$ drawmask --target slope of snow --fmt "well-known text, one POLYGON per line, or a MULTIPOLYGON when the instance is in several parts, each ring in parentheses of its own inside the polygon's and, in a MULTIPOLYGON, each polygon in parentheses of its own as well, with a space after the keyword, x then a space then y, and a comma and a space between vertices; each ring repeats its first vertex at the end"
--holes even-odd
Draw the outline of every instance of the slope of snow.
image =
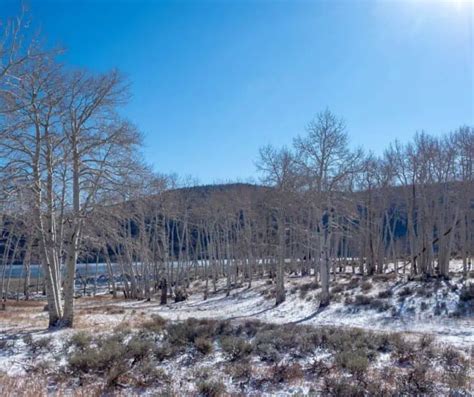
MULTIPOLYGON (((317 296, 320 290, 309 291, 305 298, 301 299, 298 292, 294 293, 287 292, 286 300, 278 306, 274 306, 274 299, 268 297, 266 293, 271 287, 263 281, 258 281, 249 289, 244 286, 234 289, 228 297, 224 291, 209 295, 208 300, 203 300, 203 293, 193 292, 186 301, 160 306, 158 302, 134 301, 123 301, 114 304, 125 308, 143 311, 149 314, 158 314, 169 320, 183 320, 191 317, 198 318, 211 318, 237 320, 242 319, 257 319, 265 322, 278 323, 298 323, 316 326, 330 325, 334 326, 355 327, 380 331, 416 333, 426 333, 435 336, 439 341, 458 345, 469 346, 474 344, 474 317, 454 317, 459 299, 458 292, 443 284, 429 297, 417 296, 416 290, 424 285, 422 282, 378 282, 369 292, 362 292, 359 287, 345 293, 351 296, 362 294, 376 298, 379 291, 390 288, 394 295, 386 300, 394 309, 382 312, 371 309, 345 304, 342 298, 322 310, 318 309, 319 302, 317 296), (406 287, 414 292, 401 302, 398 295, 406 287), (437 302, 444 302, 441 313, 435 315, 437 302), (428 309, 421 310, 422 302, 428 309)), ((308 278, 292 279, 287 290, 291 290, 291 285, 296 286, 307 283, 312 280, 308 278)))

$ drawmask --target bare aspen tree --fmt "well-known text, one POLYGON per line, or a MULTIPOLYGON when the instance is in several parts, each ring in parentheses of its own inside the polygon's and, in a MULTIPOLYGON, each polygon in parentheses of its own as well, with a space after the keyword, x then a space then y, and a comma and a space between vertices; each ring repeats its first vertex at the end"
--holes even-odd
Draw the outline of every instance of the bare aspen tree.
POLYGON ((307 190, 311 192, 313 196, 312 203, 315 207, 317 222, 314 232, 318 234, 318 249, 321 259, 320 274, 322 289, 320 306, 326 306, 329 302, 329 285, 330 255, 333 231, 336 226, 335 195, 345 188, 350 178, 359 168, 359 163, 362 157, 361 151, 351 151, 344 121, 338 118, 328 110, 316 115, 314 120, 309 123, 306 136, 297 138, 294 143, 300 168, 307 190))
POLYGON ((286 241, 288 226, 288 221, 292 196, 296 189, 297 178, 296 175, 296 163, 293 155, 289 150, 285 148, 277 150, 270 146, 260 149, 260 159, 258 165, 258 169, 262 172, 265 183, 275 186, 275 191, 269 192, 268 202, 271 220, 275 219, 275 232, 277 236, 275 244, 277 251, 275 256, 276 262, 276 305, 282 303, 285 299, 284 276, 286 253, 286 241))
POLYGON ((62 127, 64 131, 67 160, 70 166, 72 206, 69 215, 70 230, 67 245, 65 288, 65 300, 64 325, 73 326, 73 296, 75 271, 84 218, 94 205, 102 184, 113 184, 121 180, 134 164, 133 155, 134 148, 140 143, 140 137, 134 127, 117 116, 115 108, 125 100, 126 90, 123 81, 118 73, 114 71, 97 77, 89 76, 83 72, 75 73, 66 80, 67 90, 63 99, 64 113, 62 119, 62 127))
POLYGON ((59 204, 56 199, 57 176, 55 172, 58 159, 61 155, 61 136, 58 128, 61 111, 59 104, 61 99, 62 87, 59 69, 48 56, 42 56, 22 65, 24 75, 16 84, 11 86, 9 93, 14 95, 3 96, 2 109, 10 109, 3 119, 1 154, 5 161, 4 171, 14 175, 14 179, 20 180, 29 185, 33 194, 33 210, 39 243, 41 249, 43 267, 48 295, 48 306, 50 313, 50 325, 54 327, 62 317, 61 286, 59 240, 57 224, 57 211, 59 204))

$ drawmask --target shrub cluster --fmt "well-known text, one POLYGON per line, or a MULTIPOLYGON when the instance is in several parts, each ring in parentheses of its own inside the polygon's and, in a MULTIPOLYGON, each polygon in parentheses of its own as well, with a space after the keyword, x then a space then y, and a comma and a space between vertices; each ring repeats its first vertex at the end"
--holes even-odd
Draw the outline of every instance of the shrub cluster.
POLYGON ((365 292, 366 292, 372 289, 373 287, 372 283, 369 281, 364 281, 361 285, 361 290, 365 292))
POLYGON ((359 284, 360 279, 356 277, 353 277, 345 286, 346 290, 351 290, 357 288, 359 284))
MULTIPOLYGON (((119 384, 135 387, 157 386, 167 388, 171 379, 163 369, 162 361, 175 359, 179 353, 180 364, 191 369, 204 355, 213 353, 214 349, 221 351, 224 358, 220 368, 242 387, 251 384, 256 391, 263 386, 278 389, 282 383, 290 383, 303 379, 315 379, 317 391, 325 395, 376 395, 383 391, 382 395, 429 395, 438 393, 441 383, 443 390, 458 391, 467 390, 469 383, 469 361, 455 349, 438 350, 430 337, 423 337, 417 342, 408 341, 399 334, 388 334, 369 332, 360 329, 322 328, 292 324, 280 325, 249 321, 234 323, 227 321, 190 319, 180 322, 169 322, 157 317, 143 324, 142 330, 132 331, 127 328, 118 329, 112 334, 95 336, 82 332, 75 333, 65 346, 68 352, 68 374, 73 378, 79 377, 82 381, 102 379, 107 387, 114 387, 119 384), (377 360, 381 353, 390 354, 390 368, 379 369, 377 360), (308 362, 307 358, 324 351, 323 357, 308 362), (257 365, 263 367, 263 371, 255 370, 257 365)), ((201 368, 202 373, 195 376, 195 389, 201 396, 220 396, 227 392, 222 380, 216 381, 212 373, 201 368)))
POLYGON ((229 336, 225 336, 221 338, 220 343, 221 348, 228 358, 234 361, 242 359, 248 356, 252 353, 252 345, 244 339, 240 337, 231 335, 229 336))
POLYGON ((42 337, 35 339, 33 338, 31 334, 27 334, 23 339, 24 343, 28 346, 32 354, 35 356, 41 353, 45 353, 51 350, 52 344, 52 339, 49 337, 42 337))
POLYGON ((465 310, 466 311, 474 311, 474 283, 471 283, 467 285, 464 285, 460 291, 459 296, 459 306, 465 310))
POLYGON ((405 287, 399 291, 398 295, 400 298, 404 298, 412 294, 412 289, 409 287, 407 286, 405 287))
POLYGON ((377 296, 381 299, 387 299, 393 296, 393 291, 391 289, 387 289, 383 291, 380 291, 377 296))
POLYGON ((72 374, 100 376, 105 376, 107 385, 111 386, 116 384, 122 375, 136 368, 137 366, 148 358, 153 350, 154 346, 151 340, 139 334, 135 335, 131 335, 124 333, 118 333, 107 336, 101 336, 87 344, 83 344, 83 339, 78 345, 77 340, 69 342, 76 347, 68 359, 68 366, 72 374))
POLYGON ((318 289, 320 286, 318 282, 314 281, 312 282, 306 283, 301 285, 300 288, 300 299, 304 299, 309 291, 318 289))
POLYGON ((226 390, 225 385, 221 382, 212 380, 206 380, 202 381, 198 381, 197 385, 197 389, 200 396, 205 397, 220 397, 224 395, 226 390))

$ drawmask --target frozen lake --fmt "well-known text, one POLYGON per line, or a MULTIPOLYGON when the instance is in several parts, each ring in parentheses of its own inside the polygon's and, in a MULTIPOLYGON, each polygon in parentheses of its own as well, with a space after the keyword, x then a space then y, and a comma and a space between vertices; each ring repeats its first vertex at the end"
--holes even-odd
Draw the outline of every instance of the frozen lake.
MULTIPOLYGON (((96 265, 95 263, 79 263, 76 267, 76 274, 77 274, 83 277, 92 277, 96 275, 108 274, 107 267, 106 263, 100 263, 96 265)), ((12 279, 18 278, 22 278, 24 275, 24 270, 23 265, 19 264, 17 265, 13 265, 10 269, 7 265, 6 272, 6 276, 10 275, 12 279)), ((41 265, 31 265, 31 278, 34 279, 42 276, 42 270, 41 265)), ((113 265, 114 271, 119 265, 115 264, 113 265)), ((0 266, 0 274, 2 274, 4 269, 0 266)))

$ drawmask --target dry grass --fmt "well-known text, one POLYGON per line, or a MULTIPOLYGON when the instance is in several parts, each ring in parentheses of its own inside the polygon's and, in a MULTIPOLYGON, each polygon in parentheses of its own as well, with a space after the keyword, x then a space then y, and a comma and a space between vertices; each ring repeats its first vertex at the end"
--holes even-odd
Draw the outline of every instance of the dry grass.
POLYGON ((45 303, 44 301, 32 300, 7 300, 6 305, 7 308, 38 308, 38 307, 42 309, 44 307, 45 303))
POLYGON ((24 301, 8 300, 6 304, 6 310, 0 310, 0 324, 2 325, 1 329, 8 328, 19 328, 24 329, 28 328, 45 327, 47 326, 47 313, 43 311, 45 302, 41 301, 24 301))
MULTIPOLYGON (((83 297, 75 301, 75 323, 74 328, 81 330, 87 330, 94 326, 99 331, 106 331, 123 322, 124 320, 131 321, 138 326, 150 317, 143 315, 143 312, 136 312, 117 305, 117 299, 109 295, 101 295, 94 297, 83 297), (103 319, 105 314, 108 319, 103 319)), ((45 300, 31 300, 27 301, 23 300, 7 300, 6 305, 6 310, 0 310, 0 319, 1 329, 8 329, 12 328, 17 329, 27 330, 46 329, 48 322, 48 316, 44 309, 46 302, 45 300)))
POLYGON ((6 375, 4 376, 0 376, 0 394, 4 397, 15 397, 20 395, 24 397, 32 397, 43 396, 47 395, 47 381, 43 379, 38 378, 24 377, 11 377, 6 375))
POLYGON ((108 314, 112 315, 119 314, 124 314, 125 312, 125 308, 118 306, 114 305, 110 305, 106 306, 100 305, 102 306, 94 306, 90 307, 82 308, 78 310, 78 313, 83 314, 98 314, 96 313, 104 314, 108 314))
MULTIPOLYGON (((52 393, 49 387, 50 385, 48 380, 41 377, 31 376, 12 377, 8 376, 2 376, 0 373, 0 395, 3 397, 16 397, 20 396, 25 397, 36 397, 51 396, 60 397, 64 396, 73 397, 98 397, 104 395, 104 386, 100 384, 90 384, 82 386, 79 385, 72 388, 62 384, 58 384, 55 386, 56 390, 52 393)), ((130 394, 125 391, 118 390, 114 390, 114 396, 129 396, 130 394)))

